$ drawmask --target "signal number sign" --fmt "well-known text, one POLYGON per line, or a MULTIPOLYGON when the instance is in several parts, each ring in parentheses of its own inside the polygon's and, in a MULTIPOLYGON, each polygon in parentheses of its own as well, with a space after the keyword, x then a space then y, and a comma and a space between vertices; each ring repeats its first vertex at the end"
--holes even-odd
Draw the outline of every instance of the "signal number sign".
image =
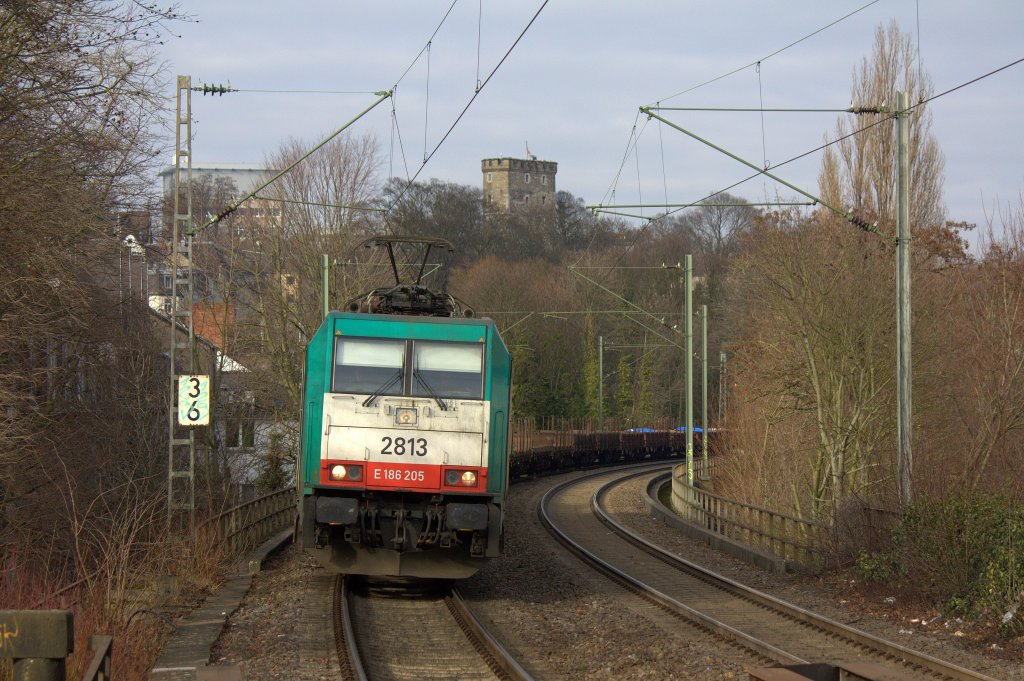
POLYGON ((209 425, 210 407, 210 379, 208 375, 181 375, 178 381, 178 421, 180 425, 189 426, 202 426, 209 425))

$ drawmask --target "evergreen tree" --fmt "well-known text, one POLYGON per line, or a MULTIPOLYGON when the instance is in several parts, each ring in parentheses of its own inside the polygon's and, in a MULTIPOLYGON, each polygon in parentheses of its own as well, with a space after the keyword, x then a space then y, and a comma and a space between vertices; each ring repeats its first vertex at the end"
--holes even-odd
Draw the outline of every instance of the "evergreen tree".
POLYGON ((634 411, 634 387, 632 363, 628 355, 623 353, 620 357, 616 374, 618 379, 615 397, 615 413, 623 420, 633 420, 635 416, 634 411))

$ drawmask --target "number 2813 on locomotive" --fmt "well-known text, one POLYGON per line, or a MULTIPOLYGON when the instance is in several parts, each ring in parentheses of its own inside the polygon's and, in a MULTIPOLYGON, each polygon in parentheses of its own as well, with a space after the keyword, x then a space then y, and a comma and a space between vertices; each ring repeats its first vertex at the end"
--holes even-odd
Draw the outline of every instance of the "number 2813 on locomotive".
POLYGON ((511 365, 509 352, 490 319, 331 312, 307 347, 299 486, 300 500, 298 541, 329 569, 341 573, 421 577, 462 578, 473 574, 485 560, 501 553, 504 497, 507 491, 511 365))

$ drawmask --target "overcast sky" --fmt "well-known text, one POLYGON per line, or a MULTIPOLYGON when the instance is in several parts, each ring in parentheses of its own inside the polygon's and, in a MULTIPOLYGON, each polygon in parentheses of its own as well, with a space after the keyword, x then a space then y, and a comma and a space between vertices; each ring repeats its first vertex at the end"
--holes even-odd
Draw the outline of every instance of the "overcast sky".
MULTIPOLYGON (((381 174, 480 185, 480 159, 501 156, 525 157, 527 142, 532 155, 558 163, 557 186, 593 203, 688 203, 749 176, 750 170, 671 129, 637 116, 639 105, 817 108, 847 108, 853 69, 871 49, 875 25, 894 19, 919 42, 922 65, 939 93, 1024 57, 1024 4, 1019 1, 879 0, 860 10, 869 0, 710 1, 706 2, 551 0, 426 166, 421 167, 473 95, 478 80, 485 80, 541 6, 544 0, 457 0, 426 53, 421 52, 451 6, 452 0, 295 0, 180 0, 198 22, 180 25, 162 53, 171 75, 192 75, 193 85, 226 83, 243 90, 317 90, 369 92, 397 87, 393 101, 384 102, 353 126, 354 133, 375 135, 381 149, 381 174), (761 64, 673 98, 679 92, 759 60, 761 64), (765 60, 767 56, 852 12, 848 18, 765 60), (635 126, 639 139, 634 153, 625 154, 635 126)), ((981 223, 1000 206, 1017 203, 1024 184, 1024 63, 932 102, 933 129, 946 158, 946 202, 950 218, 981 223)), ((375 101, 374 95, 239 92, 218 97, 193 95, 194 163, 258 163, 289 136, 313 144, 375 101)), ((760 114, 672 112, 670 120, 751 161, 776 165, 820 145, 835 125, 836 114, 770 113, 760 114)), ((820 153, 776 170, 782 178, 815 194, 820 153)), ((758 179, 731 190, 752 201, 776 192, 775 184, 758 179)))

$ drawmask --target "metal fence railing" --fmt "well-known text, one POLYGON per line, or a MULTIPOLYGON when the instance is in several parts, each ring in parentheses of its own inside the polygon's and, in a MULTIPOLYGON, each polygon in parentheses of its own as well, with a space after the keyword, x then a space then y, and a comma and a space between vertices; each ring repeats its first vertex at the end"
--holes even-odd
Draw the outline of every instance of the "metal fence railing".
POLYGON ((672 476, 672 508, 681 516, 712 532, 761 550, 769 552, 787 561, 810 568, 820 567, 825 562, 831 527, 822 523, 806 520, 721 497, 687 483, 685 464, 674 468, 672 476))
POLYGON ((94 654, 89 666, 83 674, 82 681, 110 681, 111 673, 113 638, 108 635, 91 635, 89 641, 89 648, 94 654))
MULTIPOLYGON (((51 681, 65 678, 66 658, 73 648, 73 618, 71 610, 0 610, 0 660, 10 660, 14 679, 29 678, 51 681)), ((289 487, 226 510, 203 523, 201 527, 213 530, 229 556, 233 557, 264 542, 280 531, 292 527, 296 512, 296 491, 289 487)), ((81 681, 110 681, 113 638, 106 635, 90 636, 89 649, 94 653, 81 681)), ((82 584, 88 576, 55 593, 61 594, 82 584)))
MULTIPOLYGON (((74 648, 73 613, 69 610, 9 610, 0 612, 0 659, 10 660, 10 671, 15 681, 21 679, 37 681, 62 681, 66 678, 67 658, 74 648)), ((107 635, 92 635, 89 640, 89 650, 94 654, 82 677, 82 681, 110 681, 113 638, 107 635)))
POLYGON ((276 533, 293 525, 296 517, 296 492, 293 486, 280 490, 228 509, 204 522, 203 526, 214 529, 221 543, 230 555, 235 555, 259 545, 271 537, 276 533))

